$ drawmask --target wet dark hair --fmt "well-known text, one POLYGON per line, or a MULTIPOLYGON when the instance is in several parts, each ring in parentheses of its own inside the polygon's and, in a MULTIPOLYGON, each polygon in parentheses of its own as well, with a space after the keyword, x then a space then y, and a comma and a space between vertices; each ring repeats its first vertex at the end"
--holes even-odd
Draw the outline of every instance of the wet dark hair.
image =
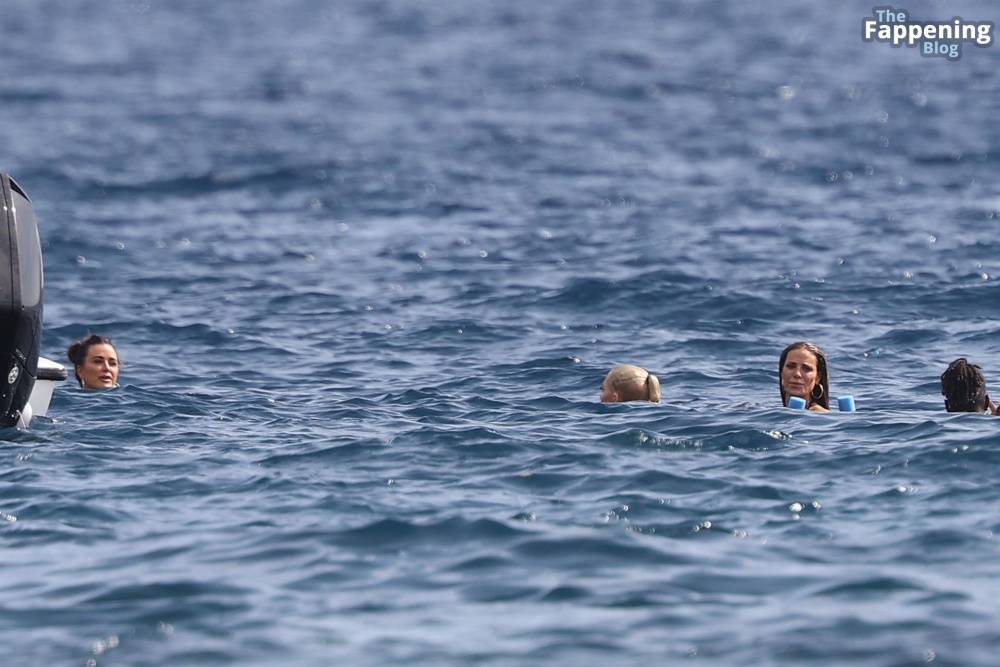
POLYGON ((789 397, 783 387, 781 378, 784 365, 787 357, 790 352, 797 349, 804 349, 814 354, 817 360, 817 382, 810 402, 821 405, 824 409, 829 409, 829 396, 830 398, 828 367, 826 356, 822 349, 812 343, 804 341, 798 341, 785 348, 780 356, 778 367, 778 374, 779 390, 781 394, 783 405, 787 406, 789 397), (820 397, 815 395, 817 388, 821 393, 820 397))
POLYGON ((92 334, 70 344, 67 353, 68 358, 74 367, 74 375, 82 388, 83 382, 76 370, 76 368, 84 364, 90 347, 96 344, 106 344, 111 346, 117 354, 117 350, 111 340, 105 337, 92 334))
POLYGON ((945 398, 945 407, 948 412, 982 412, 989 403, 985 379, 978 365, 970 364, 966 358, 962 357, 952 361, 940 377, 941 381, 941 391, 945 398))

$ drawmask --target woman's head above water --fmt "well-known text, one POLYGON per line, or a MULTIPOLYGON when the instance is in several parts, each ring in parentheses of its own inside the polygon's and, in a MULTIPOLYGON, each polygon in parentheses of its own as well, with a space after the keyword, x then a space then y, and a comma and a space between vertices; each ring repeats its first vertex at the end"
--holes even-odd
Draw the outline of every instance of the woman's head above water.
POLYGON ((70 361, 74 366, 75 375, 81 387, 85 389, 103 389, 117 387, 120 365, 116 349, 110 339, 95 335, 91 335, 70 344, 67 354, 70 361))
POLYGON ((640 400, 644 401, 659 402, 661 397, 660 383, 657 377, 641 367, 630 365, 620 365, 612 369, 604 379, 601 389, 601 401, 607 403, 613 403, 640 400))
POLYGON ((800 341, 787 346, 781 355, 779 362, 779 384, 783 405, 787 406, 789 396, 799 396, 805 400, 807 409, 822 411, 829 411, 829 384, 828 367, 825 353, 816 344, 800 341))

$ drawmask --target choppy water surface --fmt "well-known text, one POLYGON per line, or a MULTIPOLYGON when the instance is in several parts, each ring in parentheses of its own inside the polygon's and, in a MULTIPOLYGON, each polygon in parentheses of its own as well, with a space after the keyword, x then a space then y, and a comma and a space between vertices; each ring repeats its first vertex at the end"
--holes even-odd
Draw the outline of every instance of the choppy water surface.
MULTIPOLYGON (((937 378, 950 359, 967 354, 1000 386, 998 48, 971 49, 956 64, 861 40, 862 3, 624 2, 198 2, 6 0, 0 30, 0 168, 13 173, 32 196, 41 221, 47 271, 45 355, 61 359, 68 341, 91 330, 114 337, 125 364, 122 389, 98 395, 60 386, 49 416, 0 446, 0 645, 13 665, 613 664, 800 665, 994 665, 1000 644, 996 480, 1000 475, 1000 420, 942 413, 937 378), (829 352, 835 393, 854 393, 861 412, 804 416, 779 408, 775 367, 782 346, 801 337, 816 340, 829 352), (602 406, 596 400, 603 373, 623 361, 645 365, 662 377, 664 404, 602 406)), ((908 4, 917 18, 994 19, 989 2, 908 4)))

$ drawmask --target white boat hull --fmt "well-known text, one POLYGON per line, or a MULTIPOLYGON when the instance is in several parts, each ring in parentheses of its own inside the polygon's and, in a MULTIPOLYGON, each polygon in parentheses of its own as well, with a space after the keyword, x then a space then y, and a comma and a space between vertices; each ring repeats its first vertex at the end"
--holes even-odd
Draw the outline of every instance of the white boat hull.
POLYGON ((65 381, 67 374, 65 367, 55 361, 39 356, 38 363, 38 373, 28 401, 21 413, 17 428, 23 429, 27 428, 34 416, 46 416, 55 387, 65 381))

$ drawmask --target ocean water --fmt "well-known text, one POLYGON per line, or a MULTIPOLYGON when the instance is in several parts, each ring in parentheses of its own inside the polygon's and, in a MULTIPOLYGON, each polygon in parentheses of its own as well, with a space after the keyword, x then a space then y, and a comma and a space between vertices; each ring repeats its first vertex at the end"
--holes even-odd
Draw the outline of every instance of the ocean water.
MULTIPOLYGON (((576 1, 226 0, 4 1, 0 16, 0 166, 25 186, 39 214, 46 265, 44 356, 62 360, 69 341, 91 331, 114 338, 124 363, 121 389, 100 394, 59 386, 47 417, 0 440, 0 652, 6 665, 918 665, 995 666, 1000 654, 999 419, 943 413, 938 377, 951 358, 967 355, 1000 387, 1000 92, 998 47, 965 49, 957 63, 860 39, 866 3, 576 1), (857 414, 799 414, 780 408, 776 368, 781 348, 797 339, 813 339, 828 351, 834 393, 856 396, 857 414), (639 363, 661 376, 663 403, 601 405, 601 377, 617 363, 639 363)), ((992 2, 907 3, 916 19, 996 20, 992 2)))

